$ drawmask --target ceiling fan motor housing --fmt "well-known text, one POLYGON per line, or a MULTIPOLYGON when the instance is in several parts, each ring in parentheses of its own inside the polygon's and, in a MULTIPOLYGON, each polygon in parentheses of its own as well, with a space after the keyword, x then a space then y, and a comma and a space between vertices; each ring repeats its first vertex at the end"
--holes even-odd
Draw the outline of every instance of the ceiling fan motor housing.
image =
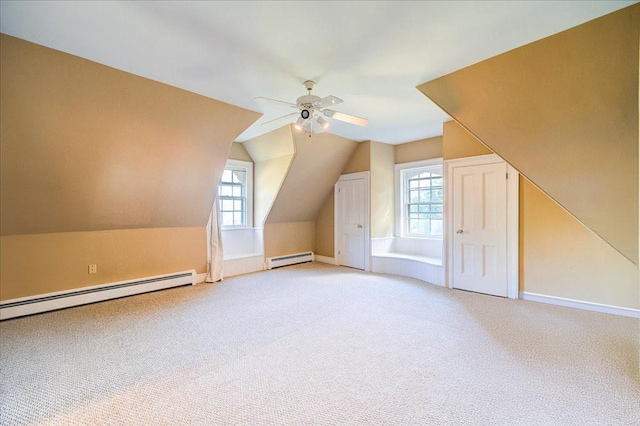
POLYGON ((309 106, 313 105, 313 104, 321 101, 321 97, 314 95, 303 95, 298 98, 296 102, 298 106, 309 106))
POLYGON ((321 102, 321 97, 309 94, 308 95, 304 95, 298 98, 296 102, 301 112, 301 117, 306 120, 314 115, 314 104, 321 102))

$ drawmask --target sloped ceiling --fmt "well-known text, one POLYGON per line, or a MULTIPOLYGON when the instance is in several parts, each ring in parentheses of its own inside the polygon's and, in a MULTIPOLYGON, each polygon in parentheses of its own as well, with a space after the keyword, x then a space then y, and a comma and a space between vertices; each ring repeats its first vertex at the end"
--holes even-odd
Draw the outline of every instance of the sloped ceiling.
POLYGON ((2 34, 0 39, 1 81, 2 92, 0 108, 1 202, 1 230, 3 235, 120 229, 205 226, 213 201, 216 185, 222 172, 232 141, 258 118, 260 114, 127 73, 2 34))
POLYGON ((640 5, 636 4, 614 13, 463 69, 419 86, 421 91, 485 144, 509 162, 537 186, 631 261, 638 265, 638 61, 640 29, 640 5))
POLYGON ((254 162, 254 227, 263 227, 266 219, 287 174, 295 153, 292 131, 291 127, 287 125, 263 135, 257 137, 243 143, 254 162))
POLYGON ((130 1, 4 1, 0 1, 0 32, 21 38, 248 109, 263 112, 264 116, 237 139, 244 141, 281 127, 284 122, 264 123, 290 112, 287 107, 256 101, 254 97, 263 96, 291 102, 305 93, 302 82, 310 78, 318 83, 314 93, 320 96, 335 95, 345 100, 336 110, 369 118, 370 124, 363 128, 333 120, 331 132, 349 139, 361 141, 372 140, 396 144, 440 135, 448 116, 414 89, 417 85, 629 5, 630 1, 551 1, 130 1))
POLYGON ((291 131, 295 147, 295 155, 285 178, 266 219, 266 223, 280 223, 314 221, 327 197, 338 179, 344 167, 358 146, 357 142, 327 133, 309 135, 295 131, 291 131))

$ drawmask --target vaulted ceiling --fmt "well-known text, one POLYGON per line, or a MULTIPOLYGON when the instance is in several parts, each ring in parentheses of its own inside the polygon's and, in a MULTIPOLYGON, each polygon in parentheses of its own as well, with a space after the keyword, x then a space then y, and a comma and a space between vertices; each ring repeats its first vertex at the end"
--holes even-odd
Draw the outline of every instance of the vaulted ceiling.
POLYGON ((631 1, 457 1, 401 2, 395 1, 355 2, 172 2, 59 2, 1 1, 0 6, 0 31, 17 37, 264 114, 261 118, 237 138, 244 141, 280 127, 286 123, 261 124, 291 112, 287 107, 261 103, 253 98, 263 96, 292 102, 306 91, 301 83, 309 78, 317 82, 315 94, 322 96, 332 94, 345 100, 336 110, 369 118, 369 126, 362 128, 333 120, 330 132, 356 141, 371 140, 397 144, 442 134, 442 122, 450 118, 415 88, 425 82, 635 3, 631 1))

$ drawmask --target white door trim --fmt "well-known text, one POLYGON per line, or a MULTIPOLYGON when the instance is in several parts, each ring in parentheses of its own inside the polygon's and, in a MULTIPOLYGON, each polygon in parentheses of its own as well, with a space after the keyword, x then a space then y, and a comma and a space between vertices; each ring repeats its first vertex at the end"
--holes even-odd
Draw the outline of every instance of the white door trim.
MULTIPOLYGON (((519 189, 519 173, 507 163, 508 178, 507 183, 507 279, 508 283, 507 298, 517 299, 519 292, 519 229, 518 225, 519 217, 518 209, 519 189)), ((445 272, 444 283, 445 287, 452 288, 451 279, 453 272, 453 247, 451 243, 451 237, 454 231, 451 215, 452 211, 453 189, 452 185, 454 168, 461 167, 506 162, 496 154, 478 156, 445 160, 444 165, 445 170, 444 177, 445 194, 444 205, 445 234, 444 239, 444 254, 443 265, 445 265, 445 272)))
POLYGON ((365 188, 364 195, 365 199, 364 214, 365 219, 364 228, 364 236, 365 240, 364 249, 364 271, 371 271, 370 267, 371 251, 370 247, 371 243, 370 232, 370 171, 342 174, 334 187, 334 258, 336 264, 340 264, 340 257, 338 254, 338 236, 340 231, 337 219, 338 197, 335 188, 338 182, 359 179, 364 179, 365 188))

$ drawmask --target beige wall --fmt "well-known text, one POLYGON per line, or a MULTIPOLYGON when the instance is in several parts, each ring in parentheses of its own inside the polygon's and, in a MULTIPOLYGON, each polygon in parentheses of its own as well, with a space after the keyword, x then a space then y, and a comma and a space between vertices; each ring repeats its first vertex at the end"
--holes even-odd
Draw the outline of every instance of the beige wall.
POLYGON ((264 230, 265 258, 310 251, 315 251, 315 221, 305 221, 303 222, 277 223, 266 223, 264 230))
MULTIPOLYGON (((334 188, 332 187, 316 218, 316 253, 328 257, 334 257, 334 241, 335 237, 334 208, 335 199, 334 188)), ((371 165, 371 142, 367 141, 359 143, 340 174, 358 173, 359 172, 370 171, 371 165)))
POLYGON ((343 168, 357 147, 357 142, 327 133, 309 135, 296 131, 292 131, 295 145, 295 156, 274 203, 267 218, 267 223, 279 223, 315 221, 317 215, 339 177, 343 168))
POLYGON ((262 161, 254 163, 254 226, 262 228, 285 178, 294 157, 293 155, 288 155, 281 157, 262 161))
POLYGON ((295 154, 295 147, 293 141, 292 127, 287 125, 270 132, 246 141, 242 144, 254 162, 258 162, 281 157, 295 154))
POLYGON ((8 299, 190 269, 206 272, 206 225, 218 181, 234 138, 258 118, 259 114, 2 34, 0 38, 0 66, 1 70, 0 115, 1 248, 0 299, 8 299), (88 263, 98 264, 98 274, 87 275, 88 263))
MULTIPOLYGON (((520 291, 560 297, 589 302, 634 308, 640 308, 640 299, 637 270, 635 265, 607 244, 526 179, 520 178, 519 210, 519 263, 520 291)), ((444 123, 443 150, 447 159, 461 158, 492 153, 473 136, 455 122, 444 123)))
POLYGON ((488 148, 459 124, 454 121, 450 121, 443 124, 443 157, 445 160, 459 158, 491 154, 494 152, 488 148))
POLYGON ((370 182, 371 186, 370 190, 371 222, 370 228, 371 232, 371 238, 389 237, 394 235, 395 212, 394 201, 394 146, 392 145, 371 141, 371 169, 370 182))
POLYGON ((640 297, 637 267, 579 222, 556 203, 525 179, 521 179, 520 194, 520 290, 528 292, 629 308, 640 309, 640 297))
POLYGON ((1 140, 1 235, 142 228, 179 227, 206 226, 215 193, 214 188, 221 175, 233 139, 258 118, 259 114, 2 34, 0 38, 1 83, 0 110, 1 140))
POLYGON ((326 202, 343 168, 358 146, 356 142, 326 133, 309 135, 295 131, 290 124, 270 133, 245 142, 244 145, 254 161, 254 191, 256 226, 264 223, 264 234, 265 256, 269 257, 305 251, 316 251, 316 232, 320 235, 321 251, 330 246, 331 256, 333 251, 333 215, 331 211, 330 228, 326 227, 329 219, 321 221, 323 230, 316 231, 315 221, 326 209, 326 202), (330 242, 321 237, 331 232, 330 242))
POLYGON ((291 127, 287 125, 268 133, 242 143, 248 153, 254 160, 254 226, 262 228, 294 158, 295 148, 291 131, 291 127))
POLYGON ((397 164, 424 160, 434 158, 439 158, 443 156, 442 150, 443 148, 442 136, 430 138, 416 141, 397 145, 394 146, 394 162, 397 164))
MULTIPOLYGON (((374 141, 361 142, 343 169, 342 174, 370 171, 371 183, 371 238, 394 236, 395 223, 395 199, 394 164, 441 157, 443 150, 442 137, 435 137, 394 146, 374 141)), ((316 253, 328 257, 334 257, 334 196, 332 191, 326 199, 316 218, 316 253)), ((461 144, 468 143, 467 139, 458 142, 455 138, 450 144, 461 144)), ((474 138, 470 136, 472 143, 479 144, 474 138)))
POLYGON ((247 151, 242 143, 233 142, 230 150, 228 158, 238 160, 252 162, 253 160, 247 151))
POLYGON ((206 273, 206 231, 204 227, 187 228, 163 228, 95 231, 3 236, 0 240, 0 267, 2 278, 0 289, 0 300, 5 300, 125 280, 195 269, 199 273, 206 273), (88 264, 97 264, 98 274, 88 275, 88 264))
POLYGON ((634 4, 624 9, 479 63, 422 85, 418 88, 455 119, 571 213, 634 263, 638 264, 638 53, 640 25, 640 4, 634 4))
POLYGON ((370 171, 371 167, 371 141, 366 141, 358 144, 356 149, 349 160, 342 170, 341 174, 347 174, 361 172, 366 171, 370 171))
POLYGON ((334 236, 335 232, 334 215, 334 207, 335 205, 334 192, 333 188, 320 210, 315 222, 315 253, 322 256, 334 257, 334 236))

